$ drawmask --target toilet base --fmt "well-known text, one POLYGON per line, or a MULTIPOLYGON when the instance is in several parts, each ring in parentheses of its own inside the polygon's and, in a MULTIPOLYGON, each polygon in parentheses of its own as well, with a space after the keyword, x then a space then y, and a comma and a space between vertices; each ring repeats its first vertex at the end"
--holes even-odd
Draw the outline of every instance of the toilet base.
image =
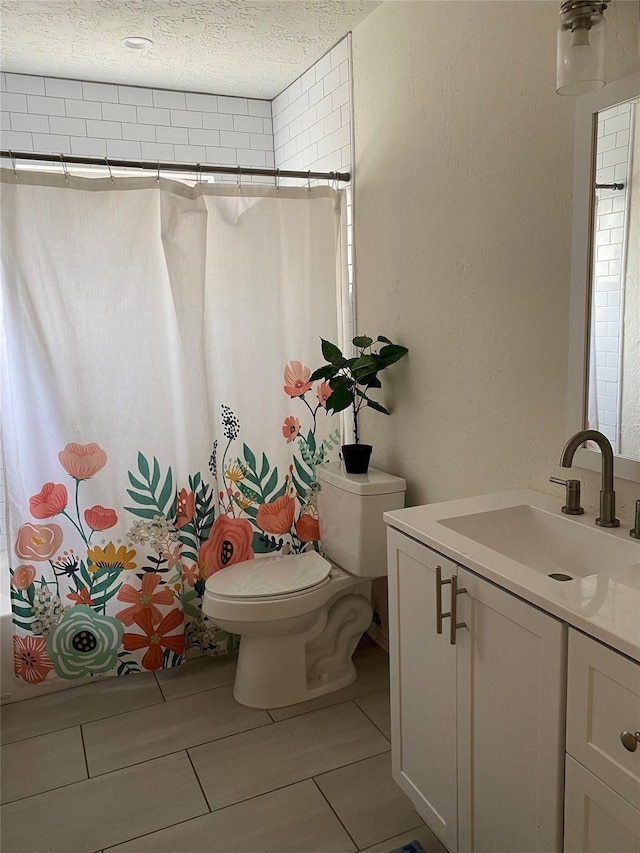
POLYGON ((249 707, 263 709, 283 707, 300 703, 345 687, 357 678, 357 671, 351 657, 360 638, 371 622, 372 609, 369 601, 362 595, 351 593, 337 597, 330 606, 317 611, 312 624, 302 634, 266 635, 261 632, 242 634, 241 639, 233 695, 238 702, 249 707))

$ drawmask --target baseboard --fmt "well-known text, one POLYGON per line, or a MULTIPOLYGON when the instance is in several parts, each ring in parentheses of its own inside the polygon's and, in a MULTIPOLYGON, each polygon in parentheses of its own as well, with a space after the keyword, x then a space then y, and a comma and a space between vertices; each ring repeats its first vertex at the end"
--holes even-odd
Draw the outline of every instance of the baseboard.
POLYGON ((372 623, 367 631, 367 635, 388 654, 389 652, 389 638, 388 629, 383 626, 372 623))

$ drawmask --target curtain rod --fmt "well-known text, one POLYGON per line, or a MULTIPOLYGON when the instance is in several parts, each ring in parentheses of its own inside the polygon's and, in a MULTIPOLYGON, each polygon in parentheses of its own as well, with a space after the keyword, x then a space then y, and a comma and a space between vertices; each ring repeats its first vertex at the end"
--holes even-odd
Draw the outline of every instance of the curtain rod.
POLYGON ((350 173, 332 172, 303 171, 279 169, 255 168, 235 166, 217 166, 160 162, 136 161, 121 159, 95 158, 63 154, 52 154, 28 152, 19 152, 2 149, 0 153, 0 157, 10 159, 14 167, 17 160, 37 161, 57 163, 63 165, 85 165, 122 168, 133 168, 154 171, 188 172, 199 174, 225 174, 234 175, 239 178, 253 176, 270 177, 274 179, 296 178, 308 180, 321 180, 347 182, 351 179, 350 173))

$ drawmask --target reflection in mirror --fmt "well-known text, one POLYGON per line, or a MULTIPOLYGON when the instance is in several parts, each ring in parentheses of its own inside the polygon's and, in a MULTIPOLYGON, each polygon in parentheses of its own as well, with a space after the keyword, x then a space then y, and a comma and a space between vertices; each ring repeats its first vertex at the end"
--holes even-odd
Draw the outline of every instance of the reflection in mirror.
MULTIPOLYGON (((615 476, 640 483, 640 367, 640 158, 639 143, 640 127, 640 70, 576 99, 575 126, 568 382, 567 387, 567 437, 589 426, 604 432, 610 438, 615 454, 615 476), (611 187, 596 188, 595 184, 623 184, 622 189, 611 187)), ((584 446, 575 451, 573 466, 600 472, 602 463, 599 450, 584 446)))
POLYGON ((639 97, 598 111, 594 167, 592 173, 595 177, 591 253, 591 283, 588 382, 585 422, 590 428, 599 430, 609 438, 615 453, 633 459, 640 459, 640 127, 639 97))

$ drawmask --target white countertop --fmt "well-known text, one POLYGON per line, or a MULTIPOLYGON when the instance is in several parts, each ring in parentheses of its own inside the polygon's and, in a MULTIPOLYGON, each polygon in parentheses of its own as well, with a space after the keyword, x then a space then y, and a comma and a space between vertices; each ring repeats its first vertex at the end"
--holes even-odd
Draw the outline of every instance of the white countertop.
MULTIPOLYGON (((630 538, 628 527, 606 529, 595 526, 595 513, 586 513, 581 516, 566 516, 561 511, 562 500, 530 490, 521 490, 450 501, 392 511, 383 514, 386 523, 481 576, 615 649, 640 662, 640 541, 630 538), (626 550, 631 560, 616 568, 604 566, 595 573, 566 582, 557 581, 498 551, 484 545, 441 523, 445 520, 520 505, 529 505, 561 518, 564 523, 594 529, 602 536, 612 536, 632 544, 626 550)), ((570 531, 572 535, 579 531, 578 527, 570 531)))

